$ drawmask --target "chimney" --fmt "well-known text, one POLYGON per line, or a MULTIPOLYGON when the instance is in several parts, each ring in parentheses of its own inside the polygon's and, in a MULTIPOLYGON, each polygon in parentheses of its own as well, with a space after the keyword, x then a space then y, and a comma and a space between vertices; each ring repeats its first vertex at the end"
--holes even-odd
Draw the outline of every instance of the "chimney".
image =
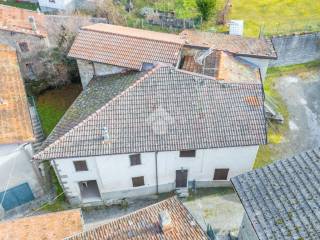
POLYGON ((37 32, 37 28, 36 23, 34 16, 29 16, 28 20, 29 18, 29 21, 30 25, 31 23, 32 29, 33 31, 37 32))
POLYGON ((173 227, 172 221, 169 213, 166 210, 161 212, 160 211, 159 216, 160 226, 163 233, 165 233, 171 231, 173 227))

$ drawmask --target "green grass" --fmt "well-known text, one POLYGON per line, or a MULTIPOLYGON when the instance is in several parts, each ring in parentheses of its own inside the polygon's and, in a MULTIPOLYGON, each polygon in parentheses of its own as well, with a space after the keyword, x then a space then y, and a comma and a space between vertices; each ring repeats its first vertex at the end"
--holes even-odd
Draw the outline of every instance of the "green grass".
POLYGON ((38 6, 38 5, 34 3, 24 2, 17 2, 14 0, 9 0, 5 1, 0 1, 0 4, 7 5, 19 8, 29 9, 30 10, 35 10, 33 11, 37 10, 38 6))
POLYGON ((290 74, 301 75, 314 70, 320 67, 320 61, 315 61, 313 62, 282 67, 269 68, 268 70, 267 77, 264 83, 265 94, 271 97, 276 103, 278 107, 278 111, 283 115, 284 119, 284 123, 280 124, 273 122, 268 122, 268 145, 260 146, 254 166, 254 168, 259 168, 271 163, 281 157, 281 153, 282 149, 279 145, 286 137, 286 135, 289 130, 288 122, 289 120, 289 113, 286 104, 282 98, 280 93, 276 89, 275 85, 281 76, 292 75, 290 74))
POLYGON ((43 93, 37 97, 37 107, 40 117, 43 129, 46 136, 48 136, 53 129, 66 111, 81 91, 81 85, 77 84, 71 84, 60 88, 48 90, 43 93))
POLYGON ((245 35, 256 37, 259 35, 260 26, 265 25, 265 31, 271 33, 282 33, 305 30, 306 31, 314 29, 320 30, 320 1, 300 0, 237 0, 232 2, 232 9, 229 19, 243 19, 245 22, 245 35))

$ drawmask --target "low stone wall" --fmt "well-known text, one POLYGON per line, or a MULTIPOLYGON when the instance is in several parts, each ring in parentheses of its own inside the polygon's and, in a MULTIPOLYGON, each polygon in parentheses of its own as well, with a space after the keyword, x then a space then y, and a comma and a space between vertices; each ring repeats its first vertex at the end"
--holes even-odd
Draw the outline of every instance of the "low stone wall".
POLYGON ((107 23, 107 20, 104 18, 100 18, 86 17, 78 16, 56 15, 46 15, 46 21, 49 39, 49 40, 51 47, 53 47, 57 46, 58 42, 60 39, 61 35, 61 31, 67 32, 69 34, 73 36, 66 36, 69 37, 76 36, 77 33, 81 27, 97 23, 107 23))
POLYGON ((298 34, 283 36, 276 36, 271 38, 278 56, 278 60, 273 60, 269 63, 271 67, 280 66, 284 66, 288 65, 304 63, 320 59, 320 32, 312 33, 298 34))

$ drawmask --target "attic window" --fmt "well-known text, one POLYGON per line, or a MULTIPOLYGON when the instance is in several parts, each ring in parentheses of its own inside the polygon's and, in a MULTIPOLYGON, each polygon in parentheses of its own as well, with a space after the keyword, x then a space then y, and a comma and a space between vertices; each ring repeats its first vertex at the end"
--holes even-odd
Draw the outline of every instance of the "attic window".
POLYGON ((49 0, 50 3, 55 3, 55 0, 49 0))
POLYGON ((245 100, 248 105, 253 106, 260 106, 260 102, 258 98, 259 97, 253 96, 249 96, 245 97, 245 100))
POLYGON ((196 150, 184 150, 180 151, 180 157, 195 157, 196 155, 196 150))

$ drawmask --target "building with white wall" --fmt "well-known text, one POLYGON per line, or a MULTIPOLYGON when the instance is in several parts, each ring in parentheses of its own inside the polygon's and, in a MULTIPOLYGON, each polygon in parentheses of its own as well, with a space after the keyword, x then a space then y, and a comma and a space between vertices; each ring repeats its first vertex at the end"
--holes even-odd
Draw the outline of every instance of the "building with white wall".
POLYGON ((17 58, 16 51, 10 47, 5 45, 0 45, 0 70, 1 74, 0 79, 1 86, 0 91, 0 215, 5 211, 9 210, 26 203, 41 195, 42 189, 40 182, 40 176, 37 167, 32 162, 33 149, 31 143, 35 141, 28 103, 24 87, 23 81, 21 77, 17 58))
POLYGON ((42 146, 42 150, 33 157, 38 160, 51 160, 63 188, 70 202, 77 204, 100 202, 110 202, 124 198, 171 191, 178 188, 222 186, 228 185, 231 177, 252 169, 259 145, 266 143, 266 123, 263 104, 264 96, 261 81, 247 83, 216 79, 212 77, 177 69, 167 64, 156 64, 151 69, 142 71, 130 71, 99 77, 94 77, 68 110, 42 146))
POLYGON ((42 12, 50 12, 61 11, 67 13, 72 13, 75 9, 76 5, 76 1, 74 0, 38 0, 39 5, 42 12))

